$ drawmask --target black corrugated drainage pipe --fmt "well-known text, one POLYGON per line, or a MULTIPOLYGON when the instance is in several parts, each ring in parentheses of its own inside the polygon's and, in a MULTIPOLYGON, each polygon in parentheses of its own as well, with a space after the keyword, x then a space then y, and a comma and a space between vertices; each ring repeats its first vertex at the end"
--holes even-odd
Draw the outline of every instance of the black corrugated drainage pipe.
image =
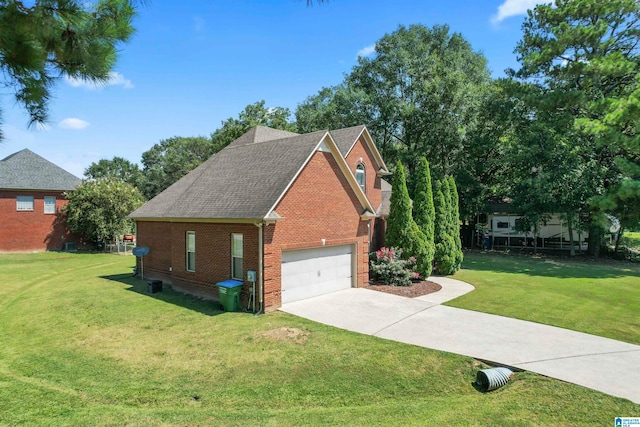
POLYGON ((494 390, 506 384, 512 374, 512 370, 502 367, 487 369, 478 371, 476 379, 476 385, 480 391, 485 392, 494 390))

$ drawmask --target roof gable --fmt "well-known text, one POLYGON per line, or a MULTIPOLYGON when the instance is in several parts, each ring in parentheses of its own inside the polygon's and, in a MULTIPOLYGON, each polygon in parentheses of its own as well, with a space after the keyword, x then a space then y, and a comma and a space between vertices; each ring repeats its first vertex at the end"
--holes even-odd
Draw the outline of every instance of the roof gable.
POLYGON ((365 194, 361 189, 339 149, 339 148, 329 132, 326 132, 324 136, 309 155, 298 171, 292 179, 289 184, 275 202, 268 213, 271 214, 282 199, 288 190, 317 151, 321 151, 330 152, 333 156, 350 185, 356 196, 364 209, 364 213, 374 214, 374 209, 365 194))
POLYGON ((82 182, 81 179, 75 176, 51 162, 27 149, 24 149, 0 160, 0 188, 7 189, 36 190, 67 191, 73 190, 82 182))
POLYGON ((364 209, 373 213, 373 209, 351 173, 336 144, 326 130, 302 135, 265 128, 254 128, 242 136, 131 214, 132 218, 181 220, 192 219, 224 220, 239 219, 262 219, 274 216, 274 208, 316 151, 324 145, 331 151, 358 197, 364 209))
POLYGON ((381 155, 373 141, 367 128, 363 125, 353 127, 330 131, 331 134, 340 150, 341 155, 346 158, 362 135, 365 144, 371 153, 377 165, 379 171, 388 172, 388 168, 384 162, 381 155))

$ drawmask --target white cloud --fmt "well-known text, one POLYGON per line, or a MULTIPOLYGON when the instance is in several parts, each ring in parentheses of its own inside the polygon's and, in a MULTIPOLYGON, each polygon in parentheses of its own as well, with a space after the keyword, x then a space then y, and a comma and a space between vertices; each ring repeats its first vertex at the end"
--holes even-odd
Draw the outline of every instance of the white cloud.
POLYGON ((375 52, 375 44, 369 46, 367 46, 358 51, 357 56, 360 57, 360 56, 364 57, 369 56, 375 52))
POLYGON ((90 123, 77 118, 66 118, 58 123, 59 128, 68 129, 79 130, 87 127, 91 124, 90 123))
POLYGON ((126 89, 134 88, 134 86, 130 80, 125 78, 122 74, 114 71, 109 73, 110 78, 107 82, 103 83, 97 83, 76 78, 72 78, 65 76, 65 81, 70 85, 74 87, 81 87, 87 89, 100 89, 107 86, 120 86, 126 89))
POLYGON ((499 6, 496 14, 491 19, 492 24, 497 25, 505 19, 513 16, 524 15, 526 14, 527 10, 532 9, 538 4, 551 2, 553 0, 542 1, 544 0, 504 0, 504 2, 499 6))

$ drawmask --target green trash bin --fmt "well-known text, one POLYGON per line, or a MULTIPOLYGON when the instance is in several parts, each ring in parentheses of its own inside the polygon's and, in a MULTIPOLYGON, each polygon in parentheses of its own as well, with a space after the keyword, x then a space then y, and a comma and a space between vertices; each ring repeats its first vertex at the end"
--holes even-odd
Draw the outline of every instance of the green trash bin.
POLYGON ((220 304, 222 309, 227 312, 238 311, 240 308, 240 294, 243 282, 232 279, 217 283, 220 304))

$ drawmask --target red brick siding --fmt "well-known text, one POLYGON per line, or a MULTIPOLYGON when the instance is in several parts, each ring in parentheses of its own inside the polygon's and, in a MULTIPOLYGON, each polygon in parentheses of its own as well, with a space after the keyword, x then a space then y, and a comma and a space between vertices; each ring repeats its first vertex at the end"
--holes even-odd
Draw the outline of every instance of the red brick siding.
MULTIPOLYGON (((263 271, 265 312, 274 310, 281 306, 281 266, 282 250, 307 248, 322 246, 322 238, 326 245, 354 245, 357 269, 356 286, 365 286, 368 281, 368 247, 367 222, 360 219, 363 208, 331 153, 316 152, 310 161, 275 208, 284 219, 273 224, 264 226, 264 260, 263 271)), ((244 253, 243 265, 245 272, 250 269, 258 270, 258 238, 259 228, 252 224, 186 223, 151 222, 140 221, 138 225, 137 234, 138 244, 149 246, 150 252, 145 259, 145 271, 148 277, 153 277, 152 273, 171 281, 177 289, 205 297, 218 298, 215 283, 231 278, 231 233, 243 233, 244 253), (196 272, 186 272, 186 253, 185 240, 187 231, 194 231, 196 235, 196 272)), ((246 303, 250 284, 244 284, 242 303, 246 303)))
POLYGON ((308 248, 322 246, 322 238, 326 245, 356 244, 357 286, 364 286, 368 281, 368 255, 367 222, 360 219, 362 207, 331 153, 316 152, 275 209, 284 219, 273 225, 264 226, 265 251, 264 256, 264 299, 265 311, 271 311, 281 306, 281 250, 308 248))
POLYGON ((377 177, 377 172, 379 168, 370 150, 366 144, 363 137, 361 136, 346 157, 347 164, 354 175, 358 164, 362 163, 365 168, 366 176, 365 194, 366 194, 374 209, 378 208, 382 200, 381 189, 381 178, 377 177), (362 157, 362 162, 359 161, 362 157))
MULTIPOLYGON (((379 168, 375 160, 371 151, 362 136, 356 142, 347 156, 346 160, 351 170, 355 175, 356 168, 358 164, 362 163, 365 168, 366 175, 365 176, 365 193, 373 208, 377 210, 380 205, 382 200, 381 183, 381 178, 376 175, 379 168)), ((384 223, 381 221, 372 221, 369 239, 372 244, 368 250, 373 250, 378 249, 379 245, 375 244, 376 240, 379 244, 379 239, 376 239, 376 236, 384 235, 384 223)))
POLYGON ((79 236, 72 235, 67 228, 60 211, 68 202, 64 197, 62 192, 48 191, 26 191, 0 190, 0 251, 34 251, 59 250, 64 248, 64 243, 71 241, 80 244, 79 236), (17 211, 17 196, 34 196, 34 211, 17 211), (44 196, 56 196, 56 214, 44 214, 44 200, 44 196))
MULTIPOLYGON (((187 223, 151 222, 139 221, 137 228, 138 245, 148 246, 150 250, 149 255, 145 257, 145 277, 156 278, 169 282, 178 290, 206 298, 218 299, 217 283, 231 278, 231 234, 236 233, 243 234, 243 277, 246 277, 246 270, 258 270, 258 227, 252 224, 187 223), (186 270, 186 234, 189 230, 195 232, 196 255, 194 273, 186 270)), ((249 293, 250 283, 244 283, 241 300, 246 304, 249 293)))

